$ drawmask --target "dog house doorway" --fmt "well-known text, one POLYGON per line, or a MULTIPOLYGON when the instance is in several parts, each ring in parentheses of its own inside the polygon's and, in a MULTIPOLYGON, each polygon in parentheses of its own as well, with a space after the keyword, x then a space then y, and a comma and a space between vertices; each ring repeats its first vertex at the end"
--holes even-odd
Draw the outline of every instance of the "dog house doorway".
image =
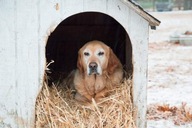
POLYGON ((57 81, 61 77, 65 78, 72 70, 76 69, 78 50, 87 42, 93 40, 97 40, 101 41, 110 46, 121 62, 129 76, 131 76, 133 68, 132 63, 132 49, 131 42, 127 33, 123 27, 116 20, 110 16, 102 13, 94 12, 86 12, 82 13, 76 14, 64 19, 51 34, 48 39, 46 47, 46 55, 47 63, 54 61, 49 67, 51 73, 47 74, 49 78, 49 83, 57 81))

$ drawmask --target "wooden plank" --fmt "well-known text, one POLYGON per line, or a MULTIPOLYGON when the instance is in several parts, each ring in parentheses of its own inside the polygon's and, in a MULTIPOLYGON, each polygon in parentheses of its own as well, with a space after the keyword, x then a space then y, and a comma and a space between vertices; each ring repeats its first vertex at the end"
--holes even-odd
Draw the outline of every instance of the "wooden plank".
POLYGON ((16 104, 15 100, 16 100, 15 94, 15 90, 16 86, 15 85, 16 81, 16 77, 15 66, 16 60, 15 55, 16 57, 15 40, 16 37, 15 32, 15 8, 14 1, 8 0, 1 0, 0 3, 0 18, 1 16, 0 25, 0 40, 1 38, 0 45, 0 60, 1 58, 0 67, 0 127, 17 127, 17 125, 14 118, 17 114, 16 113, 16 104))
POLYGON ((106 12, 107 5, 106 7, 107 3, 106 5, 107 1, 108 0, 83 0, 83 10, 84 12, 88 11, 99 12, 103 12, 101 13, 106 12))
POLYGON ((17 114, 16 118, 18 126, 19 127, 32 127, 34 126, 34 122, 35 116, 34 118, 35 108, 35 101, 36 99, 35 94, 37 93, 39 84, 39 67, 38 63, 39 59, 38 50, 38 26, 39 28, 38 21, 38 4, 37 6, 38 0, 33 0, 35 1, 16 1, 16 33, 16 49, 17 53, 16 60, 16 93, 15 97, 17 97, 17 114))
POLYGON ((38 59, 39 73, 38 72, 39 76, 38 75, 39 83, 38 88, 36 93, 34 96, 36 99, 41 90, 45 71, 46 67, 45 50, 45 46, 46 48, 47 41, 51 33, 52 33, 62 20, 61 16, 62 8, 62 4, 60 0, 50 1, 44 0, 42 0, 38 2, 38 39, 38 53, 39 61, 38 59))
POLYGON ((85 0, 62 0, 60 6, 61 4, 61 9, 60 11, 62 15, 61 16, 62 20, 68 17, 78 13, 82 13, 84 8, 83 9, 84 5, 83 7, 84 2, 83 1, 85 0))
POLYGON ((149 23, 141 17, 134 12, 135 11, 130 10, 130 14, 128 15, 132 18, 130 19, 129 20, 129 26, 128 31, 129 29, 129 35, 132 43, 133 53, 133 98, 134 106, 137 110, 136 117, 136 123, 138 128, 146 128, 146 113, 147 109, 146 104, 147 106, 147 101, 146 96, 147 96, 146 92, 147 80, 147 70, 148 58, 147 60, 148 54, 148 41, 149 31, 148 29, 149 23))

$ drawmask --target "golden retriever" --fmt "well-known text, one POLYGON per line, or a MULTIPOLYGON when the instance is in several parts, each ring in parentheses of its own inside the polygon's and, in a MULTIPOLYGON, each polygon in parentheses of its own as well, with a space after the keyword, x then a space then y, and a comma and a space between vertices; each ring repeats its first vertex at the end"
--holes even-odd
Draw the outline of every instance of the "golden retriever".
POLYGON ((111 48, 106 45, 102 42, 98 41, 94 40, 96 41, 91 41, 87 43, 79 50, 78 55, 77 65, 77 69, 75 72, 74 79, 73 83, 76 90, 75 99, 82 102, 91 102, 93 97, 97 102, 100 98, 101 98, 105 97, 110 89, 114 88, 115 86, 119 85, 123 77, 123 70, 122 65, 119 60, 113 52, 111 48))

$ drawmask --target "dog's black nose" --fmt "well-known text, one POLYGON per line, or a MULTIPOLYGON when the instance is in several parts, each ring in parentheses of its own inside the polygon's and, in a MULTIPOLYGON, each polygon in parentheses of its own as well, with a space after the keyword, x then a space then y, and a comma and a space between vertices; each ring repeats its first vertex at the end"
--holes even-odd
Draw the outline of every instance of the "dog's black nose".
POLYGON ((96 62, 91 62, 89 65, 89 67, 91 70, 96 71, 96 70, 98 66, 96 62))

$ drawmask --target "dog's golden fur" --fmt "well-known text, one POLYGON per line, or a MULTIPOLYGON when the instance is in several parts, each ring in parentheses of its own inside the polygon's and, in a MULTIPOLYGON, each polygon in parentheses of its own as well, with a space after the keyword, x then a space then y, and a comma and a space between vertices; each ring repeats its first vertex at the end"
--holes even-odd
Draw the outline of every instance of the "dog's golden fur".
POLYGON ((101 98, 106 96, 108 91, 118 85, 119 85, 123 77, 123 72, 122 65, 119 60, 113 52, 111 48, 106 45, 102 42, 98 41, 91 41, 87 43, 79 50, 78 55, 77 65, 77 69, 75 72, 73 84, 77 92, 75 96, 75 99, 81 102, 88 102, 92 101, 92 97, 93 98, 97 101, 101 98))

